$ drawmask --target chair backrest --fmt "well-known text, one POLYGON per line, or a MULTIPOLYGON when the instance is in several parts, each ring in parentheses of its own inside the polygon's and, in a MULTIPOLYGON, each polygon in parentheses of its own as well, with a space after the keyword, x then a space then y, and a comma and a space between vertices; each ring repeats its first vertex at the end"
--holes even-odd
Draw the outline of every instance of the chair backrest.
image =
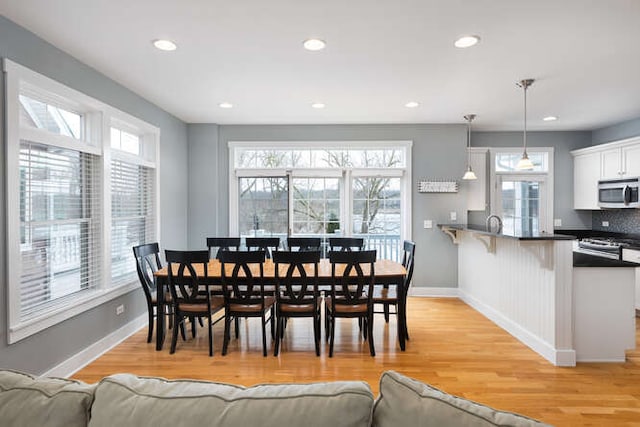
POLYGON ((137 274, 148 302, 151 303, 152 293, 156 291, 156 286, 153 274, 157 271, 162 268, 159 253, 160 252, 158 243, 157 242, 132 247, 136 262, 137 274))
POLYGON ((252 251, 258 250, 259 251, 264 251, 266 258, 271 258, 273 251, 277 250, 280 245, 280 237, 257 237, 255 238, 246 238, 246 244, 247 250, 252 251))
POLYGON ((207 245, 211 259, 219 259, 219 255, 221 251, 238 250, 242 240, 238 237, 210 237, 206 239, 207 245), (212 251, 215 250, 215 253, 212 251))
POLYGON ((405 279, 405 290, 410 286, 413 274, 414 266, 415 246, 415 242, 409 240, 405 240, 403 249, 404 249, 402 264, 405 268, 407 272, 405 279))
POLYGON ((376 250, 370 250, 368 251, 333 251, 329 253, 329 259, 331 266, 333 302, 341 304, 360 304, 365 303, 370 304, 373 292, 375 277, 374 265, 376 260, 376 250), (340 296, 339 300, 336 296, 340 296))
POLYGON ((284 251, 278 251, 273 253, 273 259, 275 266, 276 288, 276 294, 278 301, 293 304, 317 304, 319 294, 318 285, 320 254, 320 250, 314 251, 300 251, 296 252, 284 251), (307 270, 312 265, 313 271, 307 270))
POLYGON ((208 250, 184 251, 166 250, 165 255, 168 267, 168 281, 169 287, 174 303, 178 305, 182 303, 192 304, 201 303, 206 301, 210 310, 210 293, 207 284, 201 284, 198 275, 204 276, 208 276, 208 270, 209 254, 208 250))
POLYGON ((220 254, 221 270, 221 280, 223 292, 225 299, 225 305, 236 304, 264 304, 264 273, 265 251, 225 251, 220 254))
POLYGON ((341 251, 364 250, 364 238, 342 237, 334 237, 329 239, 329 245, 331 251, 341 251))
POLYGON ((321 243, 321 238, 317 237, 287 237, 287 246, 290 251, 296 250, 299 251, 320 251, 321 243))

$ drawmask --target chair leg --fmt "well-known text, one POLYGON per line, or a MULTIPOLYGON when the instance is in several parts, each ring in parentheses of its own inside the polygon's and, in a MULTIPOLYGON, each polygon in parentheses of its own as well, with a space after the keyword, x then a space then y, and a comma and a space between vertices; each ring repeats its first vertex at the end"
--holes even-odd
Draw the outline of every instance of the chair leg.
POLYGON ((385 322, 388 323, 389 323, 390 308, 388 303, 383 303, 383 307, 385 322))
POLYGON ((267 356, 267 352, 266 333, 266 320, 264 312, 262 314, 262 331, 263 351, 263 356, 265 357, 267 356))
POLYGON ((191 316, 190 319, 191 326, 192 338, 195 338, 196 336, 196 330, 195 317, 191 316))
POLYGON ((375 355, 375 351, 373 333, 373 314, 372 311, 369 315, 368 323, 368 327, 369 331, 368 337, 370 352, 370 353, 373 358, 375 355))
MULTIPOLYGON (((180 328, 174 327, 172 331, 172 339, 171 343, 170 354, 174 354, 175 353, 178 335, 178 329, 180 328)), ((176 324, 176 326, 179 322, 182 327, 183 325, 180 319, 177 318, 177 313, 175 316, 174 324, 176 324)), ((184 328, 182 328, 183 333, 184 332, 184 328)))
POLYGON ((283 320, 281 316, 278 316, 277 321, 277 328, 274 346, 274 356, 278 356, 280 343, 282 337, 281 336, 283 327, 282 322, 283 324, 283 320))
POLYGON ((209 349, 209 356, 212 357, 213 355, 213 336, 212 325, 212 321, 211 317, 208 317, 208 329, 209 349))
POLYGON ((314 315, 313 319, 314 335, 314 341, 316 353, 316 356, 320 356, 320 317, 314 315))
POLYGON ((149 320, 148 331, 147 343, 150 343, 152 339, 153 333, 154 323, 154 319, 153 310, 152 306, 149 306, 148 309, 149 320))
POLYGON ((231 319, 228 314, 225 314, 225 327, 224 331, 223 344, 222 354, 224 357, 227 353, 227 349, 230 338, 231 319))
POLYGON ((361 324, 361 328, 363 339, 366 340, 367 338, 368 327, 368 323, 367 318, 363 317, 359 317, 358 320, 359 320, 359 324, 361 324))
POLYGON ((185 321, 184 320, 178 323, 177 324, 174 320, 174 327, 175 325, 179 325, 179 327, 177 329, 179 328, 180 330, 183 341, 186 341, 187 337, 186 339, 185 321))
POLYGON ((331 316, 331 327, 330 340, 330 344, 329 357, 333 357, 334 340, 335 336, 335 324, 336 320, 335 316, 331 316))
POLYGON ((276 330, 276 324, 274 323, 275 317, 276 319, 275 312, 275 307, 276 306, 272 305, 271 310, 270 317, 271 335, 272 340, 276 339, 275 338, 276 330))
POLYGON ((236 316, 234 320, 235 325, 235 338, 238 339, 239 337, 239 319, 240 321, 239 317, 236 316))
POLYGON ((325 309, 325 335, 326 341, 329 341, 331 328, 330 318, 329 311, 326 307, 325 309))
POLYGON ((202 317, 198 317, 198 321, 201 328, 202 327, 204 326, 203 323, 202 317))

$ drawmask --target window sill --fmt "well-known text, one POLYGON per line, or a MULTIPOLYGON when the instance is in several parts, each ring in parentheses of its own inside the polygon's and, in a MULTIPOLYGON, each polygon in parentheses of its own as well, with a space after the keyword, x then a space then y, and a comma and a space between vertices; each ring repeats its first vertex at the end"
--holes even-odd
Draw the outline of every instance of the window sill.
POLYGON ((140 288, 140 285, 136 282, 132 282, 120 286, 104 290, 96 290, 80 297, 59 305, 47 312, 27 321, 11 325, 8 332, 8 343, 12 344, 39 332, 45 329, 60 323, 127 293, 140 288))

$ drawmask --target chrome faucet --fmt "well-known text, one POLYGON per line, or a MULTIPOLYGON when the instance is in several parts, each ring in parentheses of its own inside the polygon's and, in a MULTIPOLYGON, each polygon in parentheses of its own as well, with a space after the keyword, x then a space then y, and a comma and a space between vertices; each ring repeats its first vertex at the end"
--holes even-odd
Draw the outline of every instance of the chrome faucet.
POLYGON ((495 218, 497 221, 497 228, 496 233, 501 233, 503 224, 501 219, 498 215, 492 214, 487 217, 486 222, 486 227, 487 231, 491 232, 492 230, 491 224, 491 220, 495 218))

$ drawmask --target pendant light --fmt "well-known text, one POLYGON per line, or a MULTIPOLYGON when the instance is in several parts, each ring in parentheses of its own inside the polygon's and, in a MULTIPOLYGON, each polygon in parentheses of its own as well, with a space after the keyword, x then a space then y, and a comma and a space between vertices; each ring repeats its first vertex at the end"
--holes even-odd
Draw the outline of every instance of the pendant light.
POLYGON ((516 169, 521 170, 530 170, 534 168, 533 162, 529 159, 527 151, 527 91, 528 87, 532 85, 535 79, 525 79, 516 84, 523 89, 524 95, 524 121, 523 144, 523 154, 516 167, 516 169))
POLYGON ((477 115, 474 114, 469 114, 464 116, 465 120, 467 120, 467 155, 468 153, 467 169, 462 178, 464 180, 476 180, 477 178, 475 174, 472 170, 470 162, 470 158, 471 150, 470 152, 471 129, 471 123, 477 115))

